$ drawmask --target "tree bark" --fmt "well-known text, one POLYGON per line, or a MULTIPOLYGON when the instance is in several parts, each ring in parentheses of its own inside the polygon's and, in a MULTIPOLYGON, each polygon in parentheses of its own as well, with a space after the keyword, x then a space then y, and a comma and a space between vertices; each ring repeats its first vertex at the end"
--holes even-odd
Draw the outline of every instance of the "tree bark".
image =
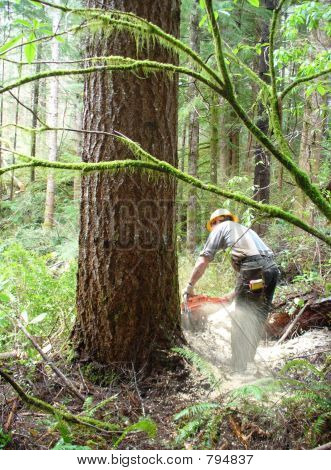
MULTIPOLYGON (((72 337, 79 358, 108 365, 118 370, 128 367, 144 368, 144 373, 158 367, 164 358, 163 353, 182 341, 180 318, 174 224, 176 184, 173 179, 140 172, 121 171, 117 173, 99 173, 83 176, 82 183, 77 300, 77 318, 72 337)), ((84 130, 119 131, 138 142, 149 152, 161 159, 177 166, 177 77, 172 79, 165 75, 138 76, 134 74, 116 72, 92 74, 86 77, 84 97, 84 130)), ((150 0, 142 2, 118 0, 89 0, 88 7, 108 8, 130 11, 157 24, 170 33, 178 37, 179 27, 179 0, 150 0)), ((168 51, 156 45, 140 46, 139 52, 130 34, 122 32, 112 36, 95 33, 87 47, 87 56, 122 55, 164 61, 175 60, 168 51)), ((84 133, 82 161, 94 162, 128 158, 129 150, 112 137, 84 133)))
MULTIPOLYGON (((196 81, 190 78, 188 90, 188 99, 191 104, 193 104, 193 107, 189 114, 189 143, 188 166, 188 173, 193 176, 197 176, 198 161, 199 155, 199 117, 195 102, 197 96, 196 81)), ((191 186, 188 191, 187 216, 187 249, 189 253, 194 253, 196 245, 197 235, 197 189, 191 186)), ((195 0, 192 6, 192 12, 190 22, 190 46, 195 52, 199 53, 200 49, 199 24, 199 7, 198 0, 195 0)))
MULTIPOLYGON (((55 183, 54 170, 49 170, 47 178, 46 199, 45 204, 44 223, 43 225, 45 229, 51 229, 54 224, 55 196, 55 183)), ((58 128, 58 106, 59 84, 58 77, 54 77, 51 79, 50 94, 50 99, 49 101, 50 105, 48 122, 51 127, 58 128)), ((57 142, 57 131, 51 131, 49 138, 49 161, 53 162, 57 160, 58 147, 57 142)), ((56 38, 53 37, 51 47, 52 61, 58 62, 59 58, 59 44, 56 38)), ((52 9, 52 28, 53 32, 57 31, 60 21, 60 11, 56 9, 52 9)), ((56 63, 51 65, 56 69, 56 63)))

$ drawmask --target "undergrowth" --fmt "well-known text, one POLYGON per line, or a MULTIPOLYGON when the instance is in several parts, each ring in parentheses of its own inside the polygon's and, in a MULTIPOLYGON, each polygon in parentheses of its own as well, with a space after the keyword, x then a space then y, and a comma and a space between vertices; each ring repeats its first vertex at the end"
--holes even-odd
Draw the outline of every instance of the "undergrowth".
MULTIPOLYGON (((177 434, 174 444, 177 448, 210 449, 219 448, 224 443, 231 448, 262 448, 265 441, 265 448, 312 448, 330 438, 331 406, 331 393, 329 384, 331 365, 331 356, 327 356, 321 367, 317 367, 305 359, 297 359, 287 362, 275 377, 262 379, 235 389, 226 394, 219 394, 215 401, 192 404, 175 415, 174 420, 178 423, 177 434)), ((193 351, 177 348, 177 352, 189 361, 202 372, 213 388, 216 381, 203 366, 203 360, 193 351)))

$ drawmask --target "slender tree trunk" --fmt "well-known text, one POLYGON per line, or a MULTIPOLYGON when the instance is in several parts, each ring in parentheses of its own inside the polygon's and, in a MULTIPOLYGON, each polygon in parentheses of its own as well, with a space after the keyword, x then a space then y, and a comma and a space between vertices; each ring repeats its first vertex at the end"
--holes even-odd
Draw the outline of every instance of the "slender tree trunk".
POLYGON ((227 130, 227 121, 228 123, 227 114, 227 107, 223 99, 221 99, 220 118, 220 149, 219 170, 220 168, 219 175, 219 181, 224 184, 230 176, 229 159, 228 149, 229 149, 228 143, 227 130))
MULTIPOLYGON (((0 99, 0 139, 2 136, 2 130, 1 126, 3 125, 3 94, 1 94, 0 99)), ((1 74, 1 81, 2 85, 4 83, 5 75, 5 61, 2 61, 1 74)), ((2 177, 0 177, 0 199, 3 192, 3 188, 2 177)), ((3 161, 1 145, 0 146, 0 169, 3 165, 3 161)))
MULTIPOLYGON (((40 81, 36 80, 33 85, 32 108, 33 113, 32 118, 32 127, 34 130, 37 126, 38 122, 37 118, 39 102, 39 97, 40 81)), ((36 155, 37 133, 31 133, 30 156, 35 157, 36 155)), ((37 61, 41 61, 41 43, 39 43, 37 47, 37 61)), ((35 168, 32 166, 30 176, 30 181, 33 182, 35 181, 35 168)), ((41 64, 37 62, 35 69, 36 74, 40 72, 41 68, 41 64)))
MULTIPOLYGON (((76 172, 74 176, 73 185, 73 197, 74 201, 80 201, 81 197, 81 177, 80 173, 76 172)), ((76 143, 77 155, 81 155, 82 154, 83 146, 83 134, 79 132, 76 135, 76 143)), ((77 106, 76 113, 76 122, 79 123, 78 128, 81 129, 83 128, 83 114, 79 106, 77 106)), ((79 96, 76 98, 79 99, 79 96)))
MULTIPOLYGON (((319 171, 321 152, 321 147, 323 131, 323 113, 322 107, 324 99, 316 90, 308 97, 306 97, 305 101, 301 137, 299 157, 299 167, 311 175, 312 181, 315 181, 319 171)), ((300 210, 304 212, 307 207, 307 198, 302 191, 298 188, 298 195, 300 210)))
POLYGON ((212 94, 212 103, 210 113, 210 182, 217 185, 217 175, 219 156, 219 121, 220 115, 219 100, 217 94, 212 94))
POLYGON ((240 139, 240 135, 238 123, 235 115, 232 111, 230 116, 234 119, 234 123, 232 126, 228 136, 229 142, 229 163, 230 173, 231 177, 239 175, 239 165, 240 155, 239 151, 240 139))
MULTIPOLYGON (((187 213, 186 204, 184 204, 184 183, 180 181, 178 184, 178 190, 177 197, 178 205, 176 213, 177 215, 177 222, 179 225, 179 231, 180 235, 179 240, 180 240, 178 248, 180 250, 182 247, 182 237, 185 237, 187 230, 187 213)), ((182 137, 179 158, 180 167, 181 171, 185 172, 186 154, 186 140, 188 127, 188 123, 186 119, 183 124, 182 137)))
MULTIPOLYGON (((50 230, 54 224, 55 196, 55 179, 53 170, 49 170, 47 179, 46 198, 45 205, 44 222, 43 227, 50 230)), ((59 84, 58 77, 51 78, 49 105, 49 113, 48 122, 50 126, 55 128, 58 127, 58 104, 59 84)), ((51 131, 49 137, 49 161, 53 162, 57 160, 58 147, 57 142, 57 131, 51 131)), ((52 61, 57 62, 59 59, 59 42, 53 37, 51 47, 52 61)), ((57 31, 60 21, 60 11, 56 9, 52 9, 52 28, 53 32, 57 31)), ((56 64, 52 65, 56 69, 56 64)))
MULTIPOLYGON (((217 185, 218 179, 218 167, 220 152, 220 137, 219 139, 220 132, 219 128, 220 120, 220 105, 219 98, 214 92, 211 96, 210 121, 210 183, 217 185)), ((210 205, 211 211, 214 208, 217 200, 214 196, 211 197, 210 205)))
MULTIPOLYGON (((269 153, 258 143, 256 143, 255 152, 254 186, 255 190, 254 199, 261 202, 269 203, 270 197, 270 169, 271 161, 269 153)), ((270 83, 269 66, 268 68, 269 58, 269 52, 268 45, 270 29, 270 17, 265 20, 262 20, 261 27, 261 37, 260 41, 262 45, 261 52, 259 59, 258 70, 259 77, 268 84, 270 83)), ((258 114, 257 125, 261 131, 267 134, 269 133, 268 115, 262 102, 259 100, 258 107, 258 114)), ((262 4, 271 14, 275 7, 275 0, 263 0, 262 4)), ((255 229, 259 234, 263 234, 266 230, 266 224, 255 224, 255 229)))
MULTIPOLYGON (((189 102, 193 104, 193 108, 189 114, 189 144, 188 167, 188 173, 193 176, 197 176, 198 161, 199 155, 199 116, 194 102, 197 96, 196 84, 195 80, 191 79, 189 80, 188 96, 189 102)), ((187 220, 187 249, 190 253, 194 253, 196 245, 197 235, 197 189, 191 186, 188 191, 187 220)), ((190 48, 199 53, 200 49, 199 24, 199 7, 198 0, 195 0, 192 7, 192 11, 190 23, 190 48)))
MULTIPOLYGON (((16 151, 17 145, 17 127, 19 120, 19 111, 20 103, 19 105, 20 95, 20 88, 18 88, 15 112, 15 127, 14 132, 13 147, 14 151, 16 151)), ((10 200, 13 200, 14 194, 15 178, 14 171, 11 172, 10 193, 10 200)), ((12 164, 16 164, 16 157, 14 153, 13 152, 12 159, 12 164)), ((23 52, 23 47, 21 47, 20 55, 20 59, 22 62, 23 52)), ((21 70, 19 73, 19 77, 21 77, 21 70)))
MULTIPOLYGON (((144 368, 144 373, 160 365, 165 352, 182 340, 181 334, 174 224, 175 220, 175 198, 176 186, 173 179, 141 172, 122 171, 115 173, 99 173, 82 176, 82 188, 77 298, 77 319, 73 334, 73 339, 78 356, 82 359, 111 365, 116 369, 122 370, 126 367, 144 368)), ((177 79, 162 75, 144 77, 120 72, 108 73, 103 72, 86 76, 84 102, 84 129, 96 129, 110 132, 117 130, 138 142, 147 150, 161 159, 177 166, 177 79)), ((179 0, 147 0, 143 2, 117 0, 105 1, 89 0, 88 7, 125 9, 158 24, 169 33, 179 36, 179 0)), ((112 137, 85 133, 83 147, 83 160, 92 162, 128 158, 128 149, 112 137)), ((97 32, 88 45, 87 56, 104 55, 121 55, 137 57, 136 45, 130 34, 123 32, 110 37, 97 32)), ((150 44, 148 48, 140 47, 138 57, 164 61, 176 60, 166 49, 150 44)))

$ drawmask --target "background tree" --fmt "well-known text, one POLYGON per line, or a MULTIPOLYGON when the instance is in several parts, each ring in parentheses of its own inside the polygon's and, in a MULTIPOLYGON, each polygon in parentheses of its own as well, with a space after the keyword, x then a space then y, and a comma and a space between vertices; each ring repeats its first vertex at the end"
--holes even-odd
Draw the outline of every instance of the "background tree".
MULTIPOLYGON (((198 93, 196 81, 190 77, 188 87, 188 101, 191 108, 189 113, 188 122, 188 173, 193 176, 197 176, 199 155, 199 116, 197 108, 197 99, 198 93)), ((196 188, 193 187, 189 189, 187 205, 187 248, 190 253, 194 253, 197 241, 196 233, 197 231, 197 193, 196 188)), ((192 10, 190 22, 190 45, 191 49, 198 53, 200 52, 199 21, 200 16, 199 11, 199 4, 198 0, 194 0, 192 7, 192 10)))
MULTIPOLYGON (((51 80, 50 93, 48 104, 48 118, 49 126, 55 129, 50 133, 49 148, 49 162, 55 162, 58 157, 58 134, 57 130, 58 124, 59 102, 59 81, 57 77, 53 77, 51 80)), ((47 181, 44 221, 44 228, 48 229, 54 226, 55 190, 55 184, 54 171, 49 169, 47 181)), ((58 40, 54 37, 51 42, 51 56, 54 63, 52 66, 54 68, 59 60, 59 45, 58 40)), ((60 10, 52 9, 51 12, 53 35, 57 32, 60 24, 61 14, 60 10)))

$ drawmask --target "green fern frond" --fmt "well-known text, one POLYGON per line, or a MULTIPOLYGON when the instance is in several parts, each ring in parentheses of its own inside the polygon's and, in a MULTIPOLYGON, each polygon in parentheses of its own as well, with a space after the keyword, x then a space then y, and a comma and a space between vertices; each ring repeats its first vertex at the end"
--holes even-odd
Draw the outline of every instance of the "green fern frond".
POLYGON ((197 415, 202 415, 208 413, 212 410, 219 408, 220 406, 219 404, 215 403, 203 402, 205 403, 201 403, 195 404, 182 410, 178 413, 174 415, 174 421, 177 421, 183 418, 193 418, 197 415))
POLYGON ((326 426, 329 422, 331 418, 331 411, 330 411, 319 416, 313 424, 311 428, 312 433, 316 436, 321 435, 324 431, 326 426))
POLYGON ((313 373, 315 375, 321 378, 323 378, 323 373, 320 371, 312 364, 308 361, 304 359, 295 359, 286 363, 283 367, 280 372, 281 375, 283 375, 288 371, 295 369, 300 369, 302 370, 307 369, 313 373))
POLYGON ((194 435, 197 431, 203 424, 204 420, 200 418, 189 422, 183 427, 179 430, 178 434, 175 439, 176 443, 180 443, 186 440, 194 435))
POLYGON ((208 381, 210 385, 214 388, 218 388, 220 384, 220 380, 216 378, 212 369, 211 365, 195 352, 187 348, 181 348, 177 347, 172 349, 175 353, 176 352, 186 359, 191 362, 208 381))
POLYGON ((114 449, 116 449, 120 443, 124 440, 129 433, 134 432, 143 432, 145 433, 151 438, 155 437, 157 432, 157 427, 154 421, 148 418, 145 418, 129 426, 123 431, 121 435, 116 441, 113 446, 114 449))

